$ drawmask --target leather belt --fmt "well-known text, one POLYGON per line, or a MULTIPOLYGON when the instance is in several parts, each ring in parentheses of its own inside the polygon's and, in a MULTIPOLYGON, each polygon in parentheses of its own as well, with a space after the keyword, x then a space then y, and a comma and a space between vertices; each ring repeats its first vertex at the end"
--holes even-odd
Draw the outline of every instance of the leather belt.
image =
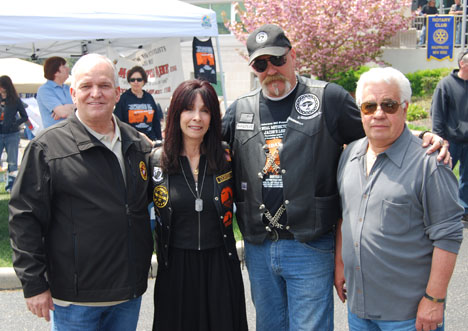
POLYGON ((268 225, 266 228, 268 236, 268 240, 269 239, 274 242, 275 242, 281 239, 285 239, 290 240, 294 239, 294 235, 290 232, 286 230, 283 230, 274 228, 270 228, 268 225))

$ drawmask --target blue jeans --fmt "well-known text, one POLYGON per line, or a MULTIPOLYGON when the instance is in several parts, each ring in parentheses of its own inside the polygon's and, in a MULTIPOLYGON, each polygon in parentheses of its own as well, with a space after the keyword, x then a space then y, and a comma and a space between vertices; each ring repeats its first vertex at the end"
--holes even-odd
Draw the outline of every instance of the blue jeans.
POLYGON ((19 132, 13 132, 15 133, 0 134, 0 158, 5 148, 7 154, 8 170, 8 178, 7 183, 4 190, 10 191, 14 183, 17 174, 12 174, 18 170, 18 155, 19 145, 20 139, 19 132))
POLYGON ((13 172, 18 170, 18 155, 19 145, 20 139, 19 132, 13 132, 15 133, 0 134, 0 157, 3 152, 4 148, 6 150, 7 156, 8 168, 8 172, 13 172))
MULTIPOLYGON (((416 331, 415 322, 416 324, 416 318, 408 320, 402 321, 392 321, 363 319, 352 313, 348 309, 348 317, 349 331, 416 331)), ((438 328, 434 331, 444 331, 444 326, 438 328)))
POLYGON ((55 309, 52 314, 52 320, 51 331, 81 331, 85 330, 102 331, 127 331, 136 330, 141 303, 141 297, 127 301, 117 305, 100 307, 72 305, 65 307, 54 305, 55 309))
POLYGON ((456 24, 456 34, 455 43, 456 45, 460 45, 461 43, 461 24, 462 23, 458 22, 456 24))
POLYGON ((449 151, 452 157, 452 167, 456 166, 457 162, 460 162, 459 171, 459 201, 461 205, 465 208, 465 214, 468 214, 468 144, 458 143, 449 141, 449 151))
POLYGON ((251 286, 252 299, 256 309, 256 331, 318 330, 323 331, 333 330, 333 290, 334 268, 334 233, 329 233, 314 241, 303 243, 293 240, 280 240, 273 242, 267 239, 260 245, 245 243, 246 264, 248 269, 251 286))
POLYGON ((420 36, 419 45, 424 45, 426 41, 426 28, 425 24, 422 28, 421 34, 420 36))

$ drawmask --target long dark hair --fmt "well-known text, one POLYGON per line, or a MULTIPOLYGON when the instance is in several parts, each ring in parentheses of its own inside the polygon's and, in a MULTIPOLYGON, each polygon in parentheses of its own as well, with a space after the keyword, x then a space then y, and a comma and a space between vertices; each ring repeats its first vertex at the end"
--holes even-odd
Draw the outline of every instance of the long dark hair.
POLYGON ((179 157, 183 149, 182 131, 180 125, 180 117, 182 112, 190 107, 194 102, 197 95, 200 95, 211 116, 209 128, 203 139, 200 152, 206 154, 208 165, 208 169, 213 173, 218 171, 224 169, 227 164, 225 153, 221 144, 221 116, 219 103, 216 92, 209 82, 195 79, 186 81, 180 84, 173 93, 166 120, 165 138, 163 146, 163 151, 161 159, 161 164, 164 171, 168 173, 175 173, 179 168, 179 157))
POLYGON ((16 102, 19 98, 18 94, 16 90, 10 77, 5 75, 0 77, 0 87, 1 87, 6 90, 7 97, 6 98, 6 103, 12 104, 16 102))

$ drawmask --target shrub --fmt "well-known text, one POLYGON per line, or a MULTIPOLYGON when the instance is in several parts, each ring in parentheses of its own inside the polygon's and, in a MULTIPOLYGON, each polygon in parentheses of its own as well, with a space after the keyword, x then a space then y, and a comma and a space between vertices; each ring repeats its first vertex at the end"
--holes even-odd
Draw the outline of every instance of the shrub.
POLYGON ((366 72, 371 68, 367 66, 362 66, 357 70, 351 70, 344 72, 339 73, 331 78, 330 82, 331 81, 341 86, 346 90, 351 93, 354 93, 356 89, 357 82, 362 73, 366 72))
POLYGON ((446 68, 439 68, 437 69, 419 70, 415 72, 406 74, 406 78, 407 77, 411 84, 412 92, 413 96, 417 97, 421 97, 432 96, 434 90, 436 86, 439 81, 450 73, 452 69, 446 68))
POLYGON ((422 106, 415 104, 410 104, 407 111, 407 120, 411 122, 412 121, 424 119, 429 117, 428 111, 427 113, 422 106))

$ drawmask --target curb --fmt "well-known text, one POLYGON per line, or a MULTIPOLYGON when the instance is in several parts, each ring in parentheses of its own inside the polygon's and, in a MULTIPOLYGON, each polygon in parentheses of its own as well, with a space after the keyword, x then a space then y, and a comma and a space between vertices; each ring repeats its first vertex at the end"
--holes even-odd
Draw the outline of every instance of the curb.
POLYGON ((6 290, 19 289, 21 288, 21 284, 13 268, 9 267, 3 267, 1 268, 0 269, 0 290, 6 290))
MULTIPOLYGON (((21 283, 14 270, 12 267, 0 267, 0 290, 14 290, 22 288, 21 283)), ((150 278, 155 278, 157 273, 157 262, 156 255, 153 254, 151 264, 149 275, 150 278)), ((236 243, 236 247, 239 258, 242 262, 244 255, 244 250, 243 241, 239 241, 236 243)))

